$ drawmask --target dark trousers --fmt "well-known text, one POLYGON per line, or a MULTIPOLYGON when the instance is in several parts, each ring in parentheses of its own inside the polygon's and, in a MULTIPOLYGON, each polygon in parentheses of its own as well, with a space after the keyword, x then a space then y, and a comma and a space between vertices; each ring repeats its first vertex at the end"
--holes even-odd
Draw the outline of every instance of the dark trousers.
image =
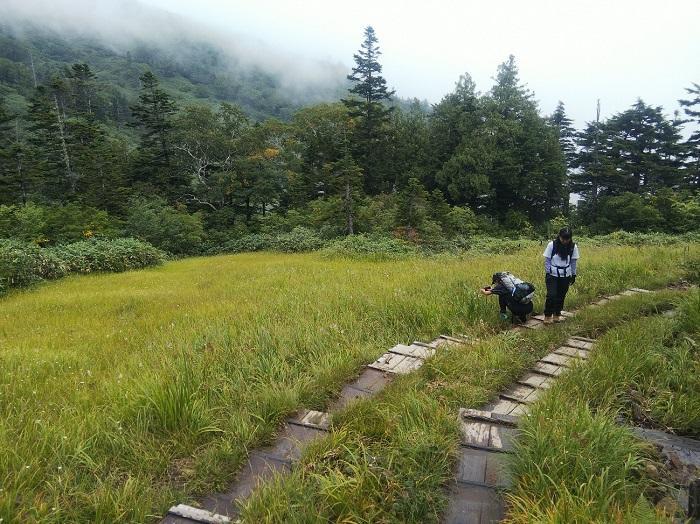
POLYGON ((545 281, 547 292, 546 297, 544 313, 546 316, 555 315, 560 315, 564 305, 565 298, 570 286, 570 277, 556 277, 547 273, 545 281))
POLYGON ((516 303, 510 300, 510 297, 503 295, 499 295, 499 304, 501 312, 506 312, 506 308, 510 310, 513 314, 513 316, 519 318, 523 323, 526 319, 526 315, 533 311, 533 305, 531 301, 526 304, 516 303))

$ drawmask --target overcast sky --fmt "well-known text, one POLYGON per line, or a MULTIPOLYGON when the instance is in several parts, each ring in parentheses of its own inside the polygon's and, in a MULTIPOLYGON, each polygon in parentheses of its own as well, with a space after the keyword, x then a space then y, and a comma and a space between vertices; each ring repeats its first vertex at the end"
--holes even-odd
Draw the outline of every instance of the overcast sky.
POLYGON ((579 124, 594 117, 596 100, 600 97, 603 115, 607 115, 625 109, 639 97, 654 105, 662 105, 670 115, 692 81, 700 84, 700 1, 696 0, 594 0, 494 0, 470 1, 302 0, 143 0, 148 3, 223 29, 257 37, 273 47, 350 65, 361 40, 363 26, 372 25, 377 32, 383 52, 382 62, 387 80, 401 96, 424 98, 434 103, 452 89, 459 75, 466 70, 473 76, 480 90, 488 90, 497 65, 511 53, 516 56, 522 78, 535 93, 544 112, 550 114, 559 99, 564 101, 570 114, 579 124))

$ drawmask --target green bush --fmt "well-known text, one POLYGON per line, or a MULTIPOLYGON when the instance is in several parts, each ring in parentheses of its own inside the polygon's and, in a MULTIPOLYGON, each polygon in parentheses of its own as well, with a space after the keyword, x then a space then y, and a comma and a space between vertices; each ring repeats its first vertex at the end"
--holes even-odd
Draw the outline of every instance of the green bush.
POLYGON ((113 240, 89 240, 52 248, 51 250, 59 260, 63 261, 69 272, 88 273, 99 271, 118 272, 147 267, 161 264, 165 259, 164 253, 151 245, 147 243, 131 238, 122 238, 113 240))
POLYGON ((0 240, 0 292, 6 292, 9 288, 26 286, 45 279, 59 278, 67 273, 67 266, 62 260, 49 250, 41 248, 31 243, 15 240, 0 240))
POLYGON ((419 253, 418 249, 413 245, 405 241, 388 237, 372 237, 364 235, 352 235, 330 242, 321 252, 324 257, 332 258, 341 257, 355 259, 386 260, 405 258, 415 255, 419 253))
POLYGON ((324 246, 324 242, 317 233, 307 228, 298 226, 288 233, 279 235, 273 238, 271 245, 273 250, 284 252, 301 252, 317 250, 324 246))
POLYGON ((136 240, 127 238, 112 240, 88 240, 56 247, 42 248, 33 243, 14 240, 0 240, 0 294, 11 288, 22 287, 44 280, 56 279, 71 273, 88 273, 98 271, 117 272, 157 265, 165 261, 165 254, 149 244, 136 240))
POLYGON ((200 253, 205 236, 202 217, 199 213, 189 214, 186 210, 169 206, 163 201, 159 199, 134 199, 130 202, 126 225, 126 229, 129 236, 133 236, 149 243, 158 248, 177 255, 200 253))

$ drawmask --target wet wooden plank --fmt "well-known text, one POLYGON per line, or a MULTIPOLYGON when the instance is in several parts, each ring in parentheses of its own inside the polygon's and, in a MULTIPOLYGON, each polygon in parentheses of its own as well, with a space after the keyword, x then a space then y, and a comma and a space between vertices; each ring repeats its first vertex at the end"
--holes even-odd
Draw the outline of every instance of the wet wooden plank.
POLYGON ((178 504, 177 506, 174 506, 169 509, 168 513, 188 519, 195 522, 206 524, 227 524, 232 522, 230 518, 226 516, 214 513, 201 509, 182 504, 178 504))
POLYGON ((435 349, 418 345, 408 345, 398 344, 389 350, 390 352, 402 355, 416 358, 425 359, 430 357, 434 355, 435 349))
POLYGON ((586 350, 591 350, 594 345, 592 342, 588 342, 573 338, 569 338, 565 343, 565 345, 571 347, 586 350))
POLYGON ((503 489, 510 486, 511 480, 507 470, 506 455, 478 449, 462 447, 460 452, 458 472, 455 480, 460 483, 503 489))
POLYGON ((532 369, 535 372, 543 374, 548 376, 557 377, 562 373, 565 368, 551 364, 537 361, 532 369))
POLYGON ((565 355, 573 358, 582 359, 586 360, 589 356, 588 352, 582 349, 565 346, 561 346, 553 352, 560 355, 565 355))
POLYGON ((490 429, 489 440, 489 448, 501 451, 512 451, 513 447, 513 443, 518 431, 517 428, 504 426, 492 425, 490 429))
POLYGON ((555 351, 541 358, 539 361, 549 363, 560 366, 571 367, 572 363, 572 357, 565 355, 557 354, 555 351))
POLYGON ((498 491, 491 488, 457 483, 452 487, 449 496, 450 502, 443 520, 444 524, 487 524, 499 522, 504 518, 504 503, 498 491))

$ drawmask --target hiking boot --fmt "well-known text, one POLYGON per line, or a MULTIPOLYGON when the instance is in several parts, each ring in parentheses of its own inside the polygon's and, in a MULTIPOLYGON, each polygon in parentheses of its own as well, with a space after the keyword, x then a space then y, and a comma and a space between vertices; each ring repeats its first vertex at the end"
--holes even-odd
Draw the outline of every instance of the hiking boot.
POLYGON ((507 321, 508 319, 509 318, 507 313, 503 312, 501 312, 500 315, 500 320, 503 321, 507 321))
POLYGON ((544 324, 552 324, 553 322, 553 317, 550 315, 545 315, 544 321, 544 324))

